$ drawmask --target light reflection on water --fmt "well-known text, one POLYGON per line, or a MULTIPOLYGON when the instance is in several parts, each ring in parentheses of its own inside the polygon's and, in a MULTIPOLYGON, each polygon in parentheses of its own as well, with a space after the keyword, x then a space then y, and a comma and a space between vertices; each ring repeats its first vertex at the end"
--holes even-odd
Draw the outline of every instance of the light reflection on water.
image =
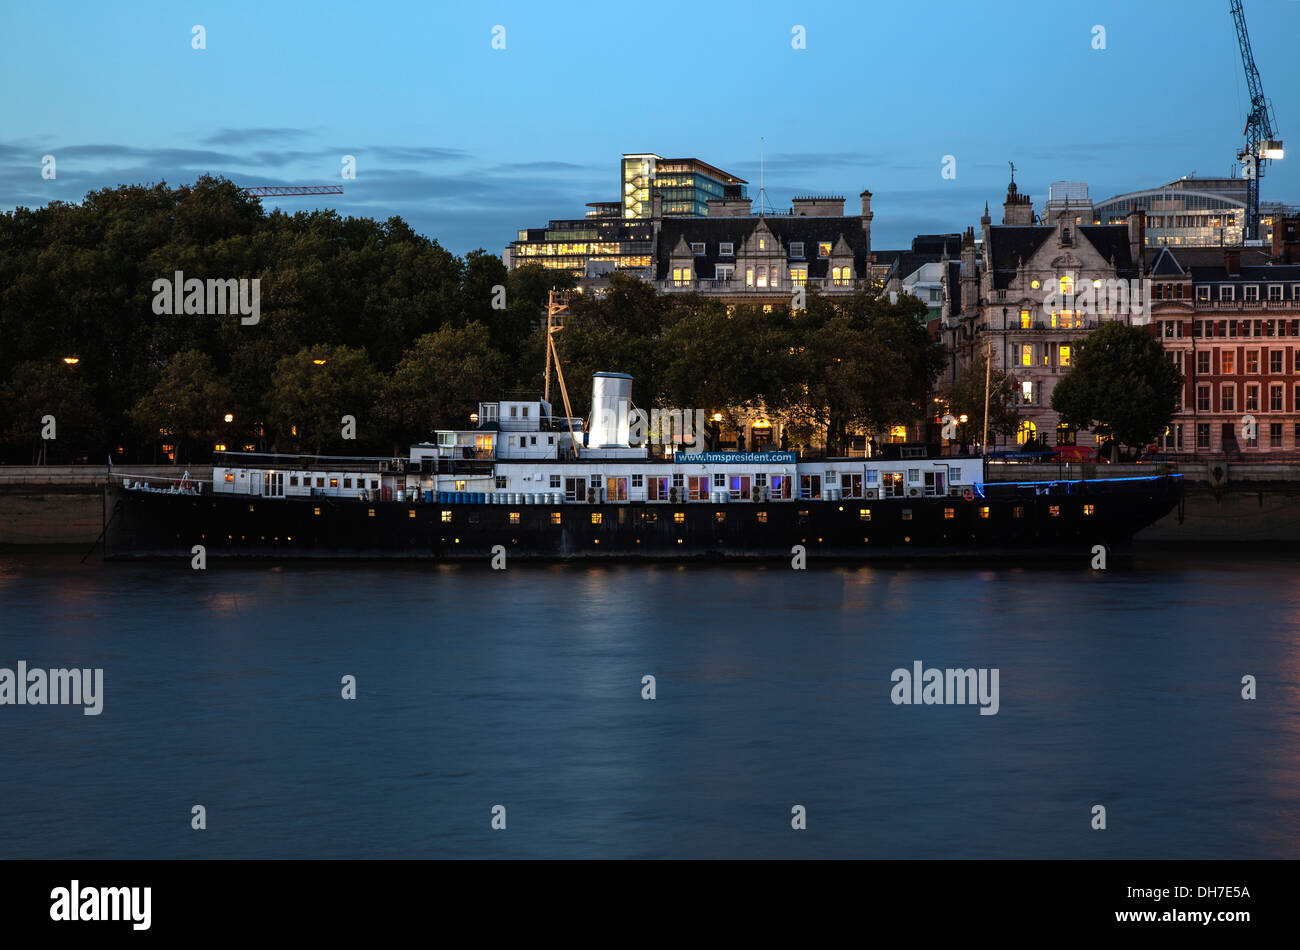
POLYGON ((78 563, 77 557, 0 555, 0 665, 104 667, 104 714, 90 718, 71 708, 0 706, 0 836, 6 857, 650 856, 655 857, 1297 857, 1300 853, 1300 586, 1290 561, 1157 557, 1104 574, 1055 568, 851 567, 794 572, 779 566, 512 565, 506 573, 465 566, 346 565, 214 566, 202 573, 165 565, 78 563), (1001 712, 982 717, 975 706, 893 706, 890 672, 920 659, 927 666, 998 667, 1001 712), (490 807, 507 804, 508 832, 490 833, 490 807), (189 830, 191 804, 208 806, 209 830, 189 830), (808 831, 789 830, 790 805, 808 807, 808 831), (1259 678, 1259 699, 1242 701, 1240 681, 1247 672, 1259 678), (1107 805, 1109 830, 1089 829, 1090 808, 1107 805), (355 674, 360 698, 342 701, 340 677, 355 674), (656 676, 657 699, 641 700, 642 675, 656 676))

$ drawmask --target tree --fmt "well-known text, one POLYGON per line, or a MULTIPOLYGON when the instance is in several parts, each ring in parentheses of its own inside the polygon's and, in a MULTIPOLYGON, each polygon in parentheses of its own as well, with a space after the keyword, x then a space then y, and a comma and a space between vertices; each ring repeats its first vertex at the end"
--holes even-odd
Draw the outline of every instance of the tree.
POLYGON ((293 441, 319 455, 323 447, 354 450, 358 441, 375 445, 379 438, 379 424, 371 410, 376 396, 376 377, 365 351, 342 346, 318 345, 304 348, 277 361, 268 401, 268 420, 280 446, 293 441), (355 419, 357 441, 344 439, 344 415, 355 419))
MULTIPOLYGON (((967 416, 966 432, 983 434, 984 419, 986 368, 983 360, 972 363, 970 367, 956 379, 943 396, 946 410, 955 417, 967 416)), ((1000 370, 992 368, 988 375, 988 405, 989 411, 988 432, 992 435, 1010 436, 1016 433, 1020 418, 1018 407, 1019 391, 1015 378, 1000 370)))
POLYGON ((161 437, 170 437, 174 444, 177 462, 191 456, 185 451, 201 444, 208 449, 224 429, 224 416, 232 407, 230 387, 217 373, 210 358, 205 354, 193 349, 179 352, 168 360, 155 387, 138 401, 130 411, 129 416, 150 440, 156 441, 161 437))
POLYGON ((1056 384, 1050 403, 1065 425, 1109 434, 1119 443, 1140 447, 1153 442, 1168 426, 1175 412, 1182 383, 1181 376, 1165 353, 1157 338, 1145 329, 1108 321, 1080 341, 1073 368, 1056 384))
POLYGON ((427 440, 438 427, 466 428, 470 426, 470 414, 477 409, 479 401, 495 399, 500 395, 506 372, 505 359, 489 345, 490 331, 482 323, 473 322, 462 328, 446 327, 418 338, 382 385, 383 396, 378 405, 380 422, 386 434, 396 443, 412 439, 427 440))
POLYGON ((17 446, 30 446, 32 461, 57 461, 70 462, 82 455, 103 459, 105 427, 92 390, 78 364, 70 366, 60 361, 32 361, 17 365, 8 386, 0 386, 0 441, 17 446), (43 437, 48 430, 54 434, 52 438, 43 437), (47 417, 53 417, 52 430, 47 417))

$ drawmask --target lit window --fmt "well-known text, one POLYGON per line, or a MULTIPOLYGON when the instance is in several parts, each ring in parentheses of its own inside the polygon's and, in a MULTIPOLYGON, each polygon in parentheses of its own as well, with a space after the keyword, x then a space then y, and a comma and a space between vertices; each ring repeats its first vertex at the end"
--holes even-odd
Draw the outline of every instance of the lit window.
POLYGON ((591 514, 591 523, 594 525, 598 525, 602 523, 602 513, 596 512, 591 514))
POLYGON ((955 518, 955 511, 952 507, 948 507, 944 509, 944 516, 945 520, 950 520, 955 518))
POLYGON ((674 522, 679 524, 684 522, 685 519, 684 512, 674 512, 674 522))
POLYGON ((313 512, 315 516, 319 516, 321 514, 321 510, 318 506, 313 509, 313 512))
POLYGON ((717 511, 715 514, 715 521, 719 523, 725 522, 726 516, 725 512, 721 511, 717 511))
POLYGON ((986 506, 980 508, 980 519, 988 519, 990 516, 990 508, 986 506))
POLYGON ((871 521, 871 509, 859 509, 859 516, 860 520, 867 521, 871 521))
POLYGON ((450 523, 452 520, 452 511, 448 510, 441 510, 441 521, 444 523, 450 523))
POLYGON ((824 258, 829 257, 832 246, 830 242, 818 242, 818 258, 824 258))
POLYGON ((1023 329, 1031 329, 1031 313, 1028 309, 1020 311, 1020 327, 1023 329))
POLYGON ((1083 507, 1083 516, 1092 516, 1095 511, 1095 506, 1092 504, 1085 504, 1083 507))
POLYGON ((408 513, 408 517, 413 519, 416 517, 416 513, 415 509, 409 509, 408 513))
POLYGON ((1055 505, 1049 507, 1049 515, 1052 517, 1059 517, 1060 511, 1060 507, 1055 505))
POLYGON ((1024 519, 1025 509, 1023 506, 1017 506, 1013 508, 1013 517, 1017 519, 1024 519))
POLYGON ((338 478, 333 477, 329 479, 329 488, 338 488, 338 478))
POLYGON ((1071 353, 1071 348, 1069 345, 1061 344, 1059 351, 1059 365, 1063 367, 1067 367, 1070 365, 1071 353))
POLYGON ((561 512, 557 511, 553 511, 550 515, 550 523, 554 525, 560 525, 562 520, 561 512))
POLYGON ((765 524, 768 520, 768 513, 765 511, 761 511, 757 513, 757 522, 765 524))
POLYGON ((520 512, 509 512, 509 523, 512 525, 516 525, 520 524, 520 512))
POLYGON ((234 477, 233 473, 227 472, 224 476, 224 482, 230 483, 234 481, 234 477))
POLYGON ((1060 293, 1064 295, 1068 295, 1073 293, 1073 281, 1071 276, 1066 275, 1059 278, 1060 293))

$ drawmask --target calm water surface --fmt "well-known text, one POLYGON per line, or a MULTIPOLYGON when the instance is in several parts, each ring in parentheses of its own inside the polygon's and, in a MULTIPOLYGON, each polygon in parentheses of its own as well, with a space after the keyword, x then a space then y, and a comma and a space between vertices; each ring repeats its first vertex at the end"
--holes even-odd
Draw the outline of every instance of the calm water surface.
POLYGON ((376 565, 212 566, 206 573, 165 565, 107 564, 59 555, 0 555, 0 667, 103 667, 104 713, 85 717, 78 707, 0 705, 0 857, 1156 857, 1300 857, 1300 560, 1152 556, 1106 574, 1070 569, 908 567, 790 570, 777 567, 640 566, 456 567, 376 565), (891 672, 918 659, 932 666, 1000 669, 1000 713, 981 717, 976 706, 896 706, 890 702, 891 672), (807 831, 790 830, 791 805, 807 807, 807 831), (1093 804, 1108 808, 1107 831, 1089 828, 1093 804), (1257 676, 1259 699, 1242 701, 1242 675, 1257 676), (189 828, 193 804, 207 807, 207 830, 189 828), (507 830, 491 830, 491 808, 506 805, 507 830), (340 698, 343 675, 357 677, 358 699, 340 698), (640 698, 644 674, 657 677, 657 699, 640 698))

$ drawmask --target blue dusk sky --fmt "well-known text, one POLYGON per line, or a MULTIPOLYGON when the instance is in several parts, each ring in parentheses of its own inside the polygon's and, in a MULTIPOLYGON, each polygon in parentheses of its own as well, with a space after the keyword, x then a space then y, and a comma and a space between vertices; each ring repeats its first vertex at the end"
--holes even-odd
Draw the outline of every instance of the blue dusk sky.
MULTIPOLYGON (((975 226, 987 200, 997 221, 1011 160, 1019 183, 1040 209, 1052 180, 1087 180, 1094 200, 1153 186, 1183 175, 1228 176, 1241 142, 1248 97, 1228 0, 1139 0, 882 3, 878 2, 610 3, 280 2, 276 0, 99 3, 6 3, 1 7, 0 209, 82 199, 86 191, 130 183, 188 183, 206 171, 245 185, 343 183, 344 196, 276 199, 286 211, 322 207, 382 219, 398 214, 457 254, 480 246, 498 254, 519 228, 582 215, 589 200, 618 200, 619 155, 638 151, 702 159, 747 179, 758 196, 760 139, 765 139, 767 203, 781 210, 795 193, 846 194, 851 213, 863 187, 874 192, 874 246, 905 247, 913 235, 975 226), (356 156, 356 179, 341 180, 343 155, 356 156), (43 155, 55 156, 57 178, 41 177, 43 155), (206 30, 206 50, 191 48, 196 23, 206 30), (793 27, 804 27, 806 49, 792 49, 793 27), (956 178, 940 177, 946 155, 956 159, 956 178), (505 27, 505 50, 493 50, 493 28, 505 27), (1092 48, 1095 26, 1105 28, 1105 49, 1092 48)), ((1300 204, 1300 1, 1245 0, 1255 57, 1291 157, 1268 167, 1262 198, 1300 204)))

